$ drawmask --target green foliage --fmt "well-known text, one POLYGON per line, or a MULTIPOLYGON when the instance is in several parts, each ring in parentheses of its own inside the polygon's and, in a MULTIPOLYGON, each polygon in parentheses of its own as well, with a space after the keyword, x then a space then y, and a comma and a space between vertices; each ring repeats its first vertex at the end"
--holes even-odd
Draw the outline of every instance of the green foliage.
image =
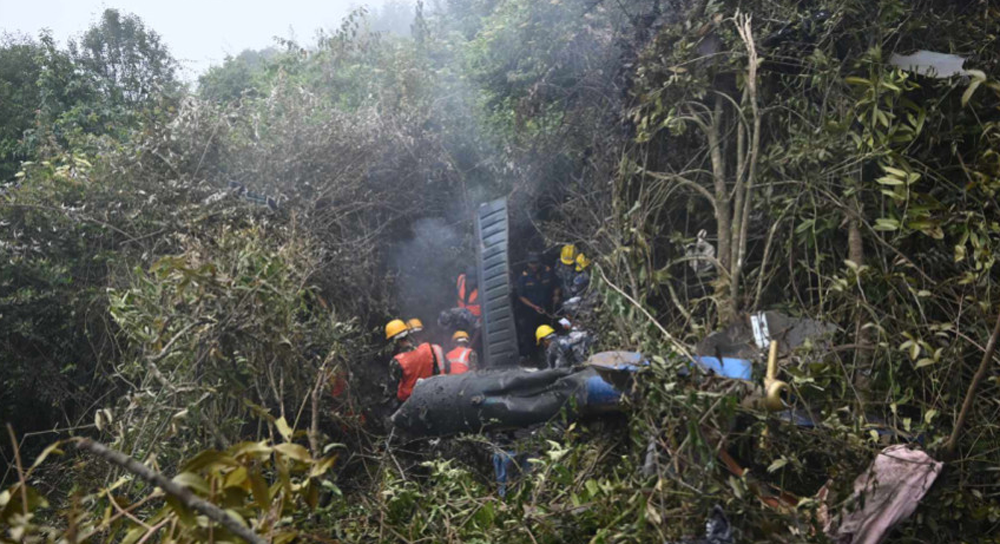
MULTIPOLYGON (((48 456, 63 453, 61 443, 55 443, 45 450, 23 476, 23 480, 0 492, 0 542, 92 542, 112 540, 130 544, 157 536, 164 541, 186 543, 234 540, 236 536, 191 508, 191 502, 168 494, 129 473, 94 492, 76 489, 63 514, 71 528, 49 525, 41 513, 51 505, 38 490, 23 484, 48 456), (103 512, 103 517, 89 515, 88 510, 103 512)), ((302 446, 291 442, 277 443, 262 441, 238 443, 223 451, 207 450, 185 461, 171 480, 187 489, 196 497, 214 504, 240 524, 271 538, 273 542, 289 542, 308 535, 293 522, 300 522, 318 507, 321 489, 337 489, 330 479, 337 457, 336 453, 316 459, 302 446)), ((104 463, 101 459, 87 459, 82 464, 104 463)))
MULTIPOLYGON (((201 77, 197 97, 181 95, 165 47, 138 19, 111 11, 72 48, 61 51, 50 38, 6 41, 0 49, 0 142, 7 168, 35 153, 0 196, 0 249, 0 416, 49 427, 52 421, 89 422, 121 448, 183 479, 254 526, 305 539, 316 533, 347 541, 666 542, 698 532, 711 505, 722 504, 747 541, 816 539, 821 528, 817 490, 828 482, 834 506, 882 445, 874 421, 920 439, 933 453, 949 433, 997 308, 995 259, 1000 223, 994 202, 1000 183, 1000 90, 995 32, 1000 15, 989 3, 935 1, 629 2, 482 0, 414 10, 412 37, 403 37, 399 4, 372 15, 357 9, 338 29, 308 45, 283 40, 272 50, 242 53, 201 77), (539 220, 552 244, 577 240, 596 260, 594 283, 602 301, 596 325, 607 348, 633 348, 652 355, 627 416, 604 427, 558 423, 515 445, 465 437, 475 456, 422 453, 351 427, 362 411, 372 420, 383 370, 375 330, 393 305, 386 261, 415 218, 446 215, 461 226, 477 202, 510 193, 517 250, 528 247, 539 220), (838 325, 831 350, 805 346, 784 361, 783 377, 817 421, 814 429, 795 428, 741 400, 754 392, 730 382, 679 377, 678 339, 690 345, 738 314, 724 309, 781 309, 838 325), (718 219, 739 217, 747 209, 744 251, 716 255, 731 265, 711 278, 693 274, 683 248, 704 228, 712 242, 741 229, 718 219), (968 54, 969 78, 934 79, 887 65, 890 55, 919 49, 968 54), (503 447, 529 454, 531 469, 500 499, 483 458, 503 447), (335 479, 308 476, 327 436, 349 443, 350 459, 335 479), (758 500, 779 487, 804 499, 775 511, 758 500), (350 382, 348 401, 324 394, 334 374, 350 382), (180 461, 208 448, 204 466, 184 472, 180 461), (754 172, 743 209, 729 196, 754 172), (725 450, 750 471, 733 471, 718 456, 725 450), (259 443, 304 436, 310 447, 259 443), (751 14, 750 36, 741 36, 737 11, 751 14), (232 453, 248 438, 260 454, 232 453)), ((960 541, 992 533, 1000 512, 993 474, 997 465, 996 380, 987 380, 976 397, 960 453, 896 540, 960 541)), ((141 484, 126 481, 113 489, 60 502, 54 507, 109 540, 150 534, 115 509, 143 499, 141 484)), ((155 496, 137 518, 186 542, 222 537, 155 496)), ((5 515, 21 507, 17 483, 1 504, 9 527, 57 536, 62 527, 37 493, 28 493, 32 520, 5 515)), ((81 488, 108 476, 89 464, 73 476, 81 488)))
POLYGON ((40 102, 39 90, 36 84, 39 78, 41 70, 39 59, 42 49, 38 43, 27 38, 7 35, 0 37, 0 183, 11 179, 18 170, 20 161, 26 160, 30 153, 31 146, 25 139, 25 132, 34 127, 35 109, 40 102))
POLYGON ((262 76, 266 73, 266 64, 274 59, 278 52, 273 48, 260 51, 246 50, 235 57, 227 56, 222 66, 211 66, 207 72, 199 77, 198 84, 198 95, 207 100, 222 102, 233 102, 247 95, 252 98, 259 95, 262 76))
POLYGON ((121 333, 119 341, 132 347, 116 368, 131 390, 116 408, 115 443, 125 450, 170 459, 175 447, 180 457, 194 454, 189 448, 203 443, 229 445, 246 434, 245 424, 260 406, 271 406, 279 414, 298 414, 299 405, 287 402, 305 398, 328 368, 344 360, 344 338, 354 332, 351 324, 338 321, 329 304, 321 299, 309 281, 319 264, 307 241, 296 233, 252 223, 243 228, 224 227, 201 238, 183 237, 181 254, 159 258, 147 271, 135 271, 128 288, 109 290, 109 311, 121 333), (164 399, 154 402, 138 400, 151 389, 164 399))
POLYGON ((175 63, 157 32, 147 29, 141 19, 134 15, 121 13, 115 9, 107 9, 102 13, 100 21, 85 32, 78 41, 70 41, 68 49, 74 63, 100 95, 106 107, 122 109, 129 112, 150 108, 159 101, 161 96, 176 92, 179 86, 175 76, 175 63))
MULTIPOLYGON (((912 4, 890 1, 821 3, 808 9, 795 2, 753 5, 753 30, 760 57, 757 91, 763 118, 759 174, 750 217, 749 275, 742 291, 718 290, 731 279, 721 273, 708 285, 688 272, 686 261, 676 255, 700 228, 718 234, 717 208, 732 212, 734 204, 718 192, 711 172, 723 171, 725 184, 747 163, 747 141, 736 136, 754 114, 747 102, 746 48, 734 31, 735 3, 710 3, 700 25, 665 25, 640 58, 632 114, 637 144, 605 195, 581 195, 566 208, 566 217, 601 217, 585 228, 601 249, 607 275, 677 334, 697 338, 720 324, 713 309, 732 301, 749 312, 778 307, 835 322, 843 329, 837 343, 851 347, 845 354, 804 351, 788 361, 785 371, 805 405, 825 421, 819 428, 826 448, 847 448, 842 457, 804 446, 794 433, 772 443, 783 467, 795 467, 800 484, 784 483, 801 494, 812 494, 826 477, 837 478, 861 468, 852 459, 870 458, 872 442, 864 438, 869 421, 889 421, 896 429, 919 434, 934 454, 950 431, 997 310, 993 249, 999 233, 989 191, 995 172, 990 141, 1000 96, 988 75, 998 62, 989 28, 999 14, 990 8, 930 1, 912 4), (925 78, 886 64, 892 52, 906 54, 916 49, 950 52, 987 51, 967 61, 969 80, 925 78), (719 119, 722 153, 715 164, 704 123, 719 119), (809 459, 830 473, 811 472, 809 459), (726 97, 718 110, 712 102, 721 94, 726 97)), ((992 383, 976 395, 977 432, 965 434, 963 469, 967 485, 948 473, 935 492, 963 497, 961 509, 942 512, 937 494, 927 498, 926 514, 907 534, 932 532, 934 540, 954 541, 967 531, 985 531, 996 500, 984 495, 968 500, 984 469, 1000 462, 981 445, 996 441, 991 409, 981 399, 994 389, 992 383)), ((607 301, 630 318, 614 328, 643 338, 652 333, 647 323, 636 323, 629 304, 612 295, 607 301)))
POLYGON ((112 353, 113 349, 100 334, 104 319, 101 313, 103 294, 102 279, 112 257, 107 247, 116 236, 107 223, 92 217, 84 208, 83 203, 111 205, 109 194, 95 187, 87 187, 81 182, 94 168, 85 156, 65 154, 53 159, 25 165, 28 173, 20 178, 21 188, 17 193, 1 195, 0 219, 8 229, 2 242, 6 258, 0 269, 0 333, 0 369, 3 403, 0 407, 0 415, 5 421, 23 414, 25 427, 47 426, 44 421, 72 406, 90 384, 99 359, 112 353))

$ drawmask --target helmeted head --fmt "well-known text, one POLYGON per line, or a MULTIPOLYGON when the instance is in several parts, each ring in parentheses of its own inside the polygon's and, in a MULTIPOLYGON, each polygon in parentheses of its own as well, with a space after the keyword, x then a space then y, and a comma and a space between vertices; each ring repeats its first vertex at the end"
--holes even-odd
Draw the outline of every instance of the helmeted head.
POLYGON ((565 265, 570 266, 574 264, 577 254, 575 245, 571 244, 567 244, 562 246, 560 257, 560 261, 565 265))
POLYGON ((452 339, 455 344, 460 345, 467 345, 469 342, 469 336, 467 332, 459 330, 452 335, 452 339))
POLYGON ((407 321, 406 325, 411 333, 419 333, 423 331, 423 325, 421 320, 417 318, 412 318, 407 321))
POLYGON ((579 272, 583 271, 589 267, 592 261, 586 257, 583 253, 579 253, 576 258, 576 265, 575 270, 579 272))
POLYGON ((533 271, 537 270, 541 263, 541 255, 537 252, 529 252, 527 259, 527 265, 529 269, 533 271))
POLYGON ((399 319, 393 319, 385 325, 385 336, 387 341, 398 343, 406 341, 409 333, 409 330, 405 322, 399 319))
POLYGON ((555 330, 550 326, 546 324, 543 324, 536 329, 535 335, 537 344, 547 346, 550 341, 556 336, 555 330))

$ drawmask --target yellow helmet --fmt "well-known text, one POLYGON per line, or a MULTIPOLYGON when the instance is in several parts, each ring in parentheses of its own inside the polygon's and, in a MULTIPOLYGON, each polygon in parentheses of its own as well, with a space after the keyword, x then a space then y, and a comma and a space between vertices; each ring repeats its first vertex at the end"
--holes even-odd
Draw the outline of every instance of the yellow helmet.
POLYGON ((535 337, 536 335, 536 343, 540 345, 543 339, 555 334, 555 330, 551 326, 547 325, 540 325, 536 330, 535 337))
POLYGON ((406 324, 408 328, 409 328, 411 332, 420 332, 423 330, 423 326, 422 321, 416 318, 411 318, 413 319, 408 320, 406 324))
POLYGON ((574 264, 574 260, 576 256, 576 250, 575 245, 571 244, 565 244, 561 250, 560 259, 562 263, 569 266, 574 264))
POLYGON ((406 335, 408 331, 406 323, 399 319, 394 319, 385 325, 386 340, 392 340, 406 335))
POLYGON ((591 261, 583 253, 579 253, 576 258, 576 271, 582 271, 591 265, 591 261))
POLYGON ((454 341, 461 339, 469 340, 469 336, 467 332, 460 330, 458 331, 457 331, 453 334, 452 339, 454 341))

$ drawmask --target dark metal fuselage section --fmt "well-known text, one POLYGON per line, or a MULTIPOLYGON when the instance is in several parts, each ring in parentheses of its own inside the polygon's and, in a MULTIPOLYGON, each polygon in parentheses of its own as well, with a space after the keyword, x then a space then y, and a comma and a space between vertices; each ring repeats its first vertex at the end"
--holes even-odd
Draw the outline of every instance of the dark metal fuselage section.
POLYGON ((518 363, 517 331, 512 304, 512 291, 510 278, 509 245, 509 218, 506 197, 479 205, 476 215, 477 262, 482 312, 483 342, 482 367, 487 368, 515 367, 518 363))

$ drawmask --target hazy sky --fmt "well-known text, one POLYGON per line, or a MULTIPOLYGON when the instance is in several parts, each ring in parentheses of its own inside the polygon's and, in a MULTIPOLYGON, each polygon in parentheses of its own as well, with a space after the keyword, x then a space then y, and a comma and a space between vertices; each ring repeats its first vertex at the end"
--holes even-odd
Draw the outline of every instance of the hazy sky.
POLYGON ((259 49, 271 45, 273 36, 288 37, 293 33, 302 42, 310 42, 319 28, 329 29, 338 26, 345 15, 356 5, 380 5, 383 0, 245 0, 239 1, 197 0, 0 0, 0 32, 20 32, 35 36, 43 28, 49 28, 63 45, 67 37, 79 34, 95 21, 106 7, 137 14, 151 28, 161 35, 173 54, 184 68, 183 78, 190 81, 211 64, 220 64, 227 54, 235 55, 247 48, 259 49))

